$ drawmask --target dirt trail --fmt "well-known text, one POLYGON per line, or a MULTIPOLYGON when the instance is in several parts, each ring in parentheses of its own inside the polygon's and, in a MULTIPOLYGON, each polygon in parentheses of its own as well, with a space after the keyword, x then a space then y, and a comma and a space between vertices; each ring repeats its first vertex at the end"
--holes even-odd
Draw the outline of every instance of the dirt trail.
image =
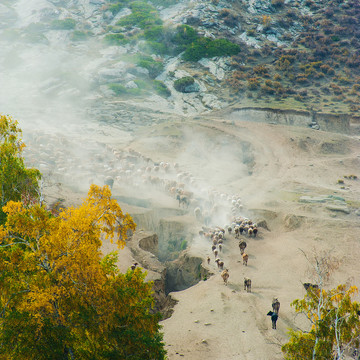
POLYGON ((353 181, 346 190, 341 190, 336 180, 355 171, 354 167, 346 165, 358 162, 358 140, 350 137, 298 128, 249 123, 231 124, 224 121, 207 121, 196 124, 196 128, 211 128, 216 136, 231 136, 237 142, 248 141, 254 160, 251 177, 240 174, 237 181, 227 182, 228 174, 223 175, 223 188, 240 194, 246 207, 272 210, 276 215, 276 219, 267 219, 271 232, 261 229, 259 238, 248 240, 249 263, 247 267, 242 265, 237 240, 228 235, 221 257, 230 273, 229 286, 224 285, 211 253, 211 244, 198 239, 190 251, 205 258, 209 254, 211 258, 210 268, 215 274, 212 278, 184 291, 172 295, 179 300, 172 317, 163 322, 165 338, 170 359, 185 358, 190 360, 213 359, 282 359, 281 346, 287 339, 287 328, 307 324, 301 317, 295 318, 289 303, 305 294, 301 282, 312 280, 307 277, 307 263, 300 249, 310 253, 323 249, 330 250, 343 261, 338 272, 334 275, 332 284, 349 281, 358 286, 360 272, 356 264, 360 248, 358 238, 360 218, 352 213, 348 215, 327 211, 324 204, 303 204, 298 201, 300 196, 316 196, 325 194, 343 197, 359 204, 360 182, 353 181), (279 298, 281 305, 277 330, 272 330, 270 318, 266 316, 274 296, 279 298), (252 293, 246 293, 243 289, 243 276, 252 278, 252 293), (324 144, 336 144, 342 153, 322 151, 324 144), (297 216, 298 222, 291 226, 292 216, 297 216))

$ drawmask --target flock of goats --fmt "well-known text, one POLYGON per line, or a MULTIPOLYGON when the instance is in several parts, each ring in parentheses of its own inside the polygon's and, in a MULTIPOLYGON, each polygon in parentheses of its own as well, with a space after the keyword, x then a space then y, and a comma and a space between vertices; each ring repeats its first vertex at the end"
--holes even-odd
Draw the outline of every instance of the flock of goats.
MULTIPOLYGON (((227 231, 229 236, 233 236, 239 240, 239 247, 242 257, 243 265, 247 266, 249 256, 244 252, 247 246, 246 238, 256 237, 258 232, 257 224, 249 219, 242 217, 243 207, 239 196, 217 191, 201 179, 195 177, 188 171, 181 170, 178 163, 156 162, 133 150, 118 150, 108 145, 86 147, 85 143, 83 148, 89 150, 86 155, 72 152, 67 139, 55 135, 52 142, 50 136, 38 136, 34 134, 28 141, 28 146, 31 150, 27 158, 32 166, 39 168, 43 173, 51 175, 61 182, 66 183, 70 180, 87 186, 92 183, 104 184, 112 188, 128 187, 136 193, 149 193, 149 189, 163 192, 178 202, 178 206, 180 210, 194 215, 198 221, 204 225, 200 234, 210 241, 217 266, 222 271, 221 275, 226 285, 229 278, 229 270, 224 267, 224 263, 219 257, 221 253, 227 231), (225 219, 232 218, 232 223, 224 229, 219 227, 211 228, 220 218, 225 219), (35 163, 37 159, 41 159, 41 163, 35 163)), ((273 299, 273 328, 276 328, 276 322, 280 304, 278 300, 273 299)), ((244 277, 244 290, 251 293, 251 279, 244 277)), ((211 261, 209 256, 207 262, 211 261)))
MULTIPOLYGON (((224 242, 226 239, 226 230, 229 237, 234 236, 239 242, 238 244, 242 258, 242 262, 243 266, 247 266, 249 257, 245 250, 247 246, 246 238, 256 237, 258 232, 258 228, 256 223, 249 219, 240 216, 238 217, 233 217, 231 225, 226 226, 226 229, 220 227, 210 228, 204 227, 199 233, 199 235, 207 239, 211 245, 211 249, 215 259, 218 268, 222 271, 221 276, 226 286, 230 276, 228 267, 224 269, 224 262, 219 257, 223 250, 224 242)), ((276 324, 280 307, 280 303, 277 298, 273 298, 272 305, 273 311, 269 311, 267 315, 271 316, 272 324, 272 328, 276 330, 276 324)), ((251 286, 252 282, 250 278, 244 276, 244 291, 251 292, 251 286)), ((210 256, 207 256, 207 264, 210 265, 211 260, 210 256)))

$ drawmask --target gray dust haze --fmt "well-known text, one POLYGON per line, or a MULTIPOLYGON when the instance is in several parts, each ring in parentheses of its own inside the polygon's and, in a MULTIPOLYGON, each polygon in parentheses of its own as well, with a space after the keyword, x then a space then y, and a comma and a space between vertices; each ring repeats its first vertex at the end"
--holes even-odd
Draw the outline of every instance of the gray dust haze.
POLYGON ((62 183, 85 195, 91 183, 102 185, 111 184, 115 195, 148 199, 152 198, 166 206, 173 206, 196 213, 197 217, 209 225, 216 218, 217 223, 226 224, 229 220, 229 214, 240 215, 241 204, 240 195, 232 192, 240 177, 248 176, 249 168, 246 159, 248 150, 229 135, 208 134, 192 127, 180 126, 177 136, 156 133, 160 130, 156 126, 173 118, 137 110, 129 101, 114 102, 107 85, 111 82, 132 80, 142 70, 124 61, 123 55, 132 52, 130 48, 118 46, 105 46, 101 40, 105 27, 111 23, 101 11, 102 1, 73 0, 68 2, 39 0, 18 0, 0 5, 0 74, 1 78, 0 97, 0 113, 9 115, 18 120, 27 146, 24 154, 27 165, 39 168, 48 183, 62 183), (54 23, 72 18, 80 28, 91 32, 94 36, 85 41, 72 41, 73 29, 57 29, 54 23), (177 199, 183 191, 187 197, 186 204, 177 199), (137 130, 144 128, 141 140, 137 139, 137 130), (158 154, 167 154, 166 159, 159 158, 158 154), (140 142, 140 151, 132 150, 138 146, 140 142))

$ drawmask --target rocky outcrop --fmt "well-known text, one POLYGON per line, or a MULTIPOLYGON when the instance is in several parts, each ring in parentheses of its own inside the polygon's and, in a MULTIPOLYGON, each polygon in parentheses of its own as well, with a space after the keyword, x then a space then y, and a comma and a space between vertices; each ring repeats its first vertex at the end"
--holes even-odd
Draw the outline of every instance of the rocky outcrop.
POLYGON ((146 281, 153 281, 153 287, 155 303, 153 311, 159 312, 162 314, 162 318, 165 319, 171 316, 173 307, 177 301, 171 298, 166 290, 167 269, 157 258, 155 255, 158 251, 158 238, 156 234, 146 232, 141 230, 135 233, 131 239, 127 243, 127 245, 130 249, 133 256, 142 268, 143 267, 147 272, 146 281))
POLYGON ((200 281, 205 280, 211 275, 209 271, 202 266, 203 260, 202 258, 192 256, 187 252, 185 250, 179 258, 174 261, 166 263, 167 270, 166 277, 166 292, 169 293, 175 291, 180 291, 188 288, 194 285, 200 281))
POLYGON ((305 127, 309 127, 315 130, 319 130, 349 134, 350 130, 350 116, 343 114, 336 115, 323 113, 316 113, 308 111, 304 111, 284 110, 268 108, 244 107, 242 108, 234 108, 229 116, 232 121, 239 121, 243 120, 248 121, 263 122, 275 125, 288 125, 305 127))
POLYGON ((183 251, 181 255, 176 260, 163 263, 159 261, 156 255, 158 252, 158 235, 141 230, 135 233, 130 240, 127 241, 127 245, 130 249, 134 259, 139 263, 139 265, 147 271, 147 275, 146 280, 153 282, 155 305, 153 311, 161 312, 163 320, 170 317, 173 311, 173 308, 177 301, 169 295, 170 292, 183 290, 194 285, 200 281, 205 280, 211 275, 209 271, 202 266, 203 259, 195 256, 190 255, 187 251, 183 251))

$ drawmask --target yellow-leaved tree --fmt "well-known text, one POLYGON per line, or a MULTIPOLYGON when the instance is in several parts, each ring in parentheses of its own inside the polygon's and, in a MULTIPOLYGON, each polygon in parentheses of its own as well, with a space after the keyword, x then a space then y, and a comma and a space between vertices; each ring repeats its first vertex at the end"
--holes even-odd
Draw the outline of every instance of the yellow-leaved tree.
POLYGON ((324 290, 324 284, 329 278, 331 274, 338 266, 337 260, 326 252, 319 254, 315 254, 314 258, 311 260, 305 255, 312 267, 313 273, 316 277, 316 283, 308 288, 306 296, 302 299, 296 299, 290 304, 295 308, 295 312, 304 314, 308 320, 310 326, 308 330, 289 330, 290 339, 289 342, 282 346, 282 351, 286 360, 338 360, 343 359, 345 354, 351 354, 359 347, 360 341, 360 304, 352 299, 358 291, 357 287, 343 284, 339 285, 335 288, 328 290, 324 290))
POLYGON ((88 195, 80 207, 64 209, 55 216, 42 205, 37 203, 26 206, 20 202, 9 201, 2 209, 7 214, 5 224, 0 226, 0 359, 46 360, 69 359, 127 359, 131 360, 164 359, 165 352, 159 325, 159 316, 151 312, 153 304, 152 283, 144 282, 145 274, 138 268, 123 274, 118 271, 116 265, 117 257, 115 252, 103 258, 100 248, 102 235, 118 243, 119 247, 123 247, 129 231, 133 231, 136 227, 129 214, 124 214, 116 201, 111 198, 110 188, 92 185, 88 195))
POLYGON ((8 116, 0 115, 0 224, 5 221, 5 215, 1 208, 10 200, 17 201, 22 201, 28 203, 38 199, 39 191, 38 182, 41 176, 40 172, 36 169, 25 167, 22 152, 25 146, 21 139, 22 132, 18 125, 17 121, 8 116))

